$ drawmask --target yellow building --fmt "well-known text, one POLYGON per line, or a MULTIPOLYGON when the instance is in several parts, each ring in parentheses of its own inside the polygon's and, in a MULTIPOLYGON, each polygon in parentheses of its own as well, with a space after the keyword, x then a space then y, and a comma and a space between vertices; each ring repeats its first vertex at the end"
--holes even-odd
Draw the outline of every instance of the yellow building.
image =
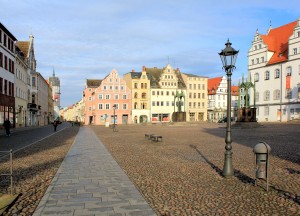
POLYGON ((135 72, 134 70, 124 75, 123 79, 124 79, 127 85, 131 90, 132 98, 132 123, 143 123, 150 122, 150 81, 149 76, 146 72, 146 69, 144 65, 141 72, 135 72))
POLYGON ((189 74, 182 73, 182 76, 184 81, 186 85, 187 91, 186 101, 187 109, 187 115, 186 120, 191 122, 198 121, 196 122, 203 121, 207 121, 207 103, 208 105, 207 88, 208 78, 206 77, 189 74))

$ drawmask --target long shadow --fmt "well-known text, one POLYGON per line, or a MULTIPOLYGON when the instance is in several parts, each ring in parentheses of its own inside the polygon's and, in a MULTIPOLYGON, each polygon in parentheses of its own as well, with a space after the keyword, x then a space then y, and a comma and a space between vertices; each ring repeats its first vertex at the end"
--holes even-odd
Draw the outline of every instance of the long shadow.
MULTIPOLYGON (((238 170, 234 169, 234 176, 242 182, 244 183, 251 184, 255 184, 255 180, 248 176, 242 172, 238 170)), ((201 156, 219 175, 223 177, 222 172, 223 172, 219 167, 214 164, 204 156, 200 150, 195 146, 194 145, 190 145, 190 147, 196 150, 199 155, 201 155, 201 156)))
MULTIPOLYGON (((13 150, 13 159, 16 159, 24 157, 24 154, 19 154, 19 152, 27 152, 25 156, 25 158, 29 154, 35 154, 39 152, 46 151, 59 146, 66 140, 67 140, 73 137, 78 133, 79 127, 68 127, 63 131, 59 132, 52 136, 48 137, 47 138, 37 142, 33 145, 29 143, 24 144, 24 146, 28 145, 31 145, 27 147, 19 151, 14 149, 13 150), (35 148, 36 145, 43 145, 43 147, 41 148, 35 148)), ((29 133, 33 131, 27 131, 25 134, 23 130, 21 134, 21 131, 18 138, 20 140, 17 142, 22 142, 22 140, 25 140, 29 133)), ((0 158, 0 163, 7 160, 9 155, 7 154, 1 153, 0 158)), ((9 141, 13 143, 14 140, 9 141)), ((19 148, 21 147, 20 145, 19 148)))
MULTIPOLYGON (((254 148, 255 145, 261 141, 264 141, 270 145, 271 149, 270 154, 285 160, 295 163, 300 164, 300 151, 299 138, 300 124, 291 124, 285 123, 271 124, 269 123, 257 128, 246 128, 236 127, 232 126, 232 137, 233 143, 241 144, 250 148, 254 148)), ((207 133, 219 137, 224 137, 225 139, 226 128, 223 124, 219 124, 219 128, 206 128, 202 130, 207 133)))

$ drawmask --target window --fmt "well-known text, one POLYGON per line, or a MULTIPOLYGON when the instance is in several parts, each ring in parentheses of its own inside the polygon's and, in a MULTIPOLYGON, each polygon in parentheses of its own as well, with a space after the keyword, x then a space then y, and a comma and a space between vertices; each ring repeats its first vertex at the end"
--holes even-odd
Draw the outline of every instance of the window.
POLYGON ((32 86, 35 87, 36 87, 36 77, 32 77, 32 86))
POLYGON ((88 100, 91 101, 92 101, 92 97, 89 97, 88 100))
POLYGON ((124 86, 121 86, 121 90, 124 90, 124 86))
POLYGON ((261 57, 261 61, 263 64, 264 60, 264 57, 261 57))
POLYGON ((205 99, 205 93, 202 93, 202 99, 205 99))
POLYGON ((196 93, 194 93, 194 97, 192 98, 196 98, 196 93))
POLYGON ((189 84, 189 89, 192 89, 192 84, 189 84))
POLYGON ((118 100, 119 99, 119 95, 117 93, 115 96, 114 94, 114 99, 118 100))
POLYGON ((161 102, 161 106, 164 106, 164 102, 162 100, 161 102))
POLYGON ((257 82, 259 81, 259 73, 255 73, 254 76, 254 81, 257 82))
POLYGON ((137 99, 138 97, 138 93, 136 91, 134 94, 134 98, 137 99))
POLYGON ((189 102, 189 108, 192 108, 192 104, 193 103, 189 102))
POLYGON ((277 69, 275 71, 275 78, 280 78, 280 71, 281 70, 277 69))
POLYGON ((264 108, 264 115, 267 116, 269 115, 269 108, 270 107, 266 106, 264 108))
POLYGON ((264 101, 269 101, 270 99, 270 90, 269 92, 268 90, 264 92, 264 101))
POLYGON ((269 80, 269 71, 266 71, 265 74, 265 80, 269 80))
POLYGON ((127 99, 127 95, 125 93, 122 98, 125 99, 127 99))
POLYGON ((89 107, 89 111, 93 110, 92 109, 92 107, 89 107))
POLYGON ((155 101, 152 101, 152 106, 155 106, 155 101))
POLYGON ((108 88, 105 86, 103 86, 103 89, 106 90, 108 88))
POLYGON ((108 93, 106 96, 105 94, 105 99, 110 99, 110 95, 108 93))
POLYGON ((142 99, 146 99, 146 93, 142 93, 142 99))
POLYGON ((286 98, 288 99, 292 99, 292 89, 286 89, 286 98))
POLYGON ((166 106, 169 106, 169 101, 167 101, 166 104, 166 106))
POLYGON ((273 96, 274 101, 275 100, 279 100, 280 98, 280 90, 276 89, 275 91, 274 89, 273 96))
POLYGON ((253 66, 254 64, 254 59, 251 60, 252 64, 253 66))
POLYGON ((159 101, 157 101, 156 105, 159 106, 159 101))
POLYGON ((99 94, 98 97, 98 99, 103 99, 103 95, 101 94, 99 94))
POLYGON ((103 109, 103 104, 98 104, 98 109, 101 110, 103 109))
POLYGON ((127 110, 127 104, 123 104, 123 110, 127 110))
POLYGON ((293 54, 296 55, 297 55, 297 48, 294 48, 293 50, 293 54))
POLYGON ((259 92, 255 92, 255 99, 257 103, 259 100, 259 92))
POLYGON ((291 67, 287 67, 287 74, 285 75, 290 76, 292 75, 292 68, 291 67))
POLYGON ((293 115, 294 115, 294 109, 292 107, 290 110, 290 114, 293 115))
POLYGON ((134 83, 134 88, 137 89, 138 87, 138 83, 134 83))
POLYGON ((259 61, 259 58, 256 58, 256 62, 258 65, 259 61))
POLYGON ((107 110, 111 109, 110 108, 110 104, 105 104, 106 111, 107 110))

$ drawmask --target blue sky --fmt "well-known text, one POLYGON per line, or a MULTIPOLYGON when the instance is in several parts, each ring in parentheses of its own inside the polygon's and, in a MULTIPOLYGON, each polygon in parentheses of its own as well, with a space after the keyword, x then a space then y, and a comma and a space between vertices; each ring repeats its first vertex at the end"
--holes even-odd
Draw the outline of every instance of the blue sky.
POLYGON ((136 0, 50 0, 0 0, 0 20, 19 41, 28 40, 31 33, 35 36, 35 52, 37 63, 37 69, 46 79, 53 74, 53 66, 56 74, 61 80, 61 107, 72 105, 81 99, 86 79, 102 79, 114 68, 122 75, 132 70, 141 71, 142 66, 163 68, 169 62, 174 68, 178 68, 183 72, 206 76, 210 78, 225 75, 218 53, 223 47, 229 37, 233 47, 240 51, 233 76, 233 84, 237 84, 243 73, 247 76, 247 53, 257 28, 260 33, 265 34, 270 24, 275 28, 296 20, 300 17, 299 0, 291 0, 287 2, 276 0, 271 1, 259 0, 246 1, 240 0, 211 0, 207 1, 199 0, 154 0, 150 1, 136 0))

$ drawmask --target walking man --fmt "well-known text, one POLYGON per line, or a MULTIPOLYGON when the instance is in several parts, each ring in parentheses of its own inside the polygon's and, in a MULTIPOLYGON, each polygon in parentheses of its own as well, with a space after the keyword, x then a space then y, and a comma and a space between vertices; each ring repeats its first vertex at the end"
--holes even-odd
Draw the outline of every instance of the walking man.
POLYGON ((3 124, 4 127, 6 131, 6 136, 10 136, 10 131, 11 123, 7 117, 3 124))
POLYGON ((57 120, 54 120, 53 124, 54 128, 54 130, 55 132, 58 124, 57 120))

